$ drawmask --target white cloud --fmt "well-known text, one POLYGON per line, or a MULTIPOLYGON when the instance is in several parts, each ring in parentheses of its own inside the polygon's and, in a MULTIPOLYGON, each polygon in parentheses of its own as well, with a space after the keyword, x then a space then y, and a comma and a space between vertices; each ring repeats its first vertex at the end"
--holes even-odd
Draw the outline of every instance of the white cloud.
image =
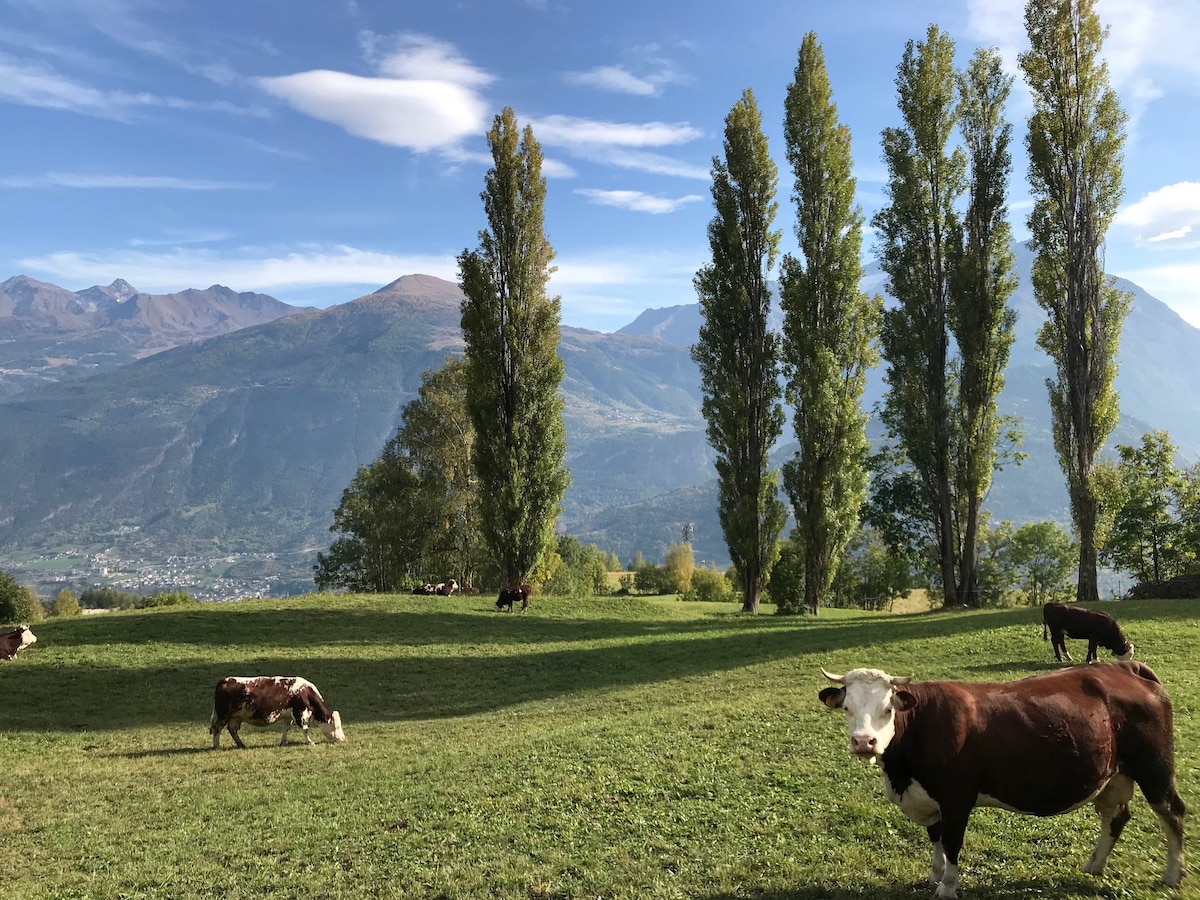
POLYGON ((330 70, 313 70, 290 75, 260 78, 261 87, 302 113, 339 126, 350 134, 388 145, 403 147, 419 152, 443 150, 458 154, 455 162, 466 158, 458 145, 466 138, 482 135, 486 131, 487 105, 476 89, 494 78, 463 59, 449 44, 417 34, 401 34, 387 51, 380 49, 386 40, 368 31, 361 36, 364 54, 382 77, 367 77, 330 70))
POLYGON ((284 100, 299 112, 338 125, 351 134, 381 143, 424 151, 455 145, 467 137, 485 132, 486 108, 482 99, 470 89, 451 82, 426 80, 419 81, 382 78, 367 78, 334 71, 316 70, 287 76, 263 78, 258 81, 266 91, 284 100))
POLYGON ((1200 247, 1200 234, 1196 233, 1200 225, 1200 182, 1182 182, 1165 186, 1120 209, 1113 220, 1113 226, 1129 236, 1136 246, 1152 246, 1164 249, 1194 249, 1200 247))
POLYGON ((61 187, 83 189, 139 189, 200 191, 221 190, 262 190, 270 187, 265 184, 180 178, 171 176, 147 176, 111 174, 52 173, 34 176, 16 176, 0 177, 0 186, 13 189, 31 189, 61 187))
POLYGON ((699 195, 688 195, 674 199, 649 195, 639 191, 627 190, 605 190, 581 188, 574 191, 597 204, 611 206, 633 211, 654 214, 672 213, 684 205, 704 199, 699 195))
POLYGON ((708 167, 682 161, 656 153, 622 148, 577 146, 571 149, 574 154, 588 160, 610 166, 656 174, 706 181, 711 181, 711 173, 708 167))
MULTIPOLYGON (((567 163, 560 160, 547 158, 543 158, 542 165, 542 174, 549 179, 565 179, 577 177, 577 172, 567 163)), ((489 166, 491 161, 489 158, 489 166)))

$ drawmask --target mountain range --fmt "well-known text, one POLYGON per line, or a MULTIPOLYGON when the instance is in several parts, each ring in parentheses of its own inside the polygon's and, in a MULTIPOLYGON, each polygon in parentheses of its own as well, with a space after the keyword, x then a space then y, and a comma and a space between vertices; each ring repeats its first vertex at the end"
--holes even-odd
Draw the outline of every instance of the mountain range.
MULTIPOLYGON (((359 466, 374 459, 397 427, 402 406, 415 397, 422 372, 462 349, 458 285, 428 276, 411 274, 363 297, 324 310, 292 308, 269 297, 221 288, 154 296, 138 293, 122 281, 76 293, 17 276, 0 285, 0 362, 5 377, 0 416, 0 567, 42 588, 102 580, 128 587, 180 586, 213 597, 248 591, 292 592, 309 588, 316 551, 330 545, 331 512, 359 466), (120 350, 87 352, 87 342, 120 350), (7 351, 23 339, 20 354, 7 351)), ((701 322, 697 304, 649 310, 612 335, 562 326, 560 352, 566 364, 564 396, 571 483, 559 528, 628 560, 636 551, 659 561, 688 522, 697 559, 723 564, 728 558, 717 522, 713 456, 704 436, 699 375, 688 351, 701 322)), ((1200 456, 1200 332, 1136 286, 1121 283, 1135 295, 1122 339, 1118 382, 1124 414, 1110 443, 1135 443, 1151 427, 1167 430, 1187 460, 1200 456)), ((1033 340, 1042 315, 1023 280, 1014 301, 1019 325, 1001 408, 1023 420, 1028 461, 1000 472, 986 504, 996 519, 1069 521, 1065 490, 1051 443, 1044 381, 1054 371, 1033 340)), ((883 373, 875 371, 865 403, 883 396, 883 373)), ((776 456, 790 455, 786 431, 776 456)), ((882 281, 870 271, 863 284, 882 281)))

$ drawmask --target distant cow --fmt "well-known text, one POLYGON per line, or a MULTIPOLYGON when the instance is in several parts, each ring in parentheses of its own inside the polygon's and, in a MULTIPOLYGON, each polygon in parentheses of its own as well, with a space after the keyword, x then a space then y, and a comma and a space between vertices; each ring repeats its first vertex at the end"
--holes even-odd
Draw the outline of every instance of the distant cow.
POLYGON ((20 626, 14 630, 0 634, 0 659, 7 660, 12 660, 21 649, 36 642, 37 638, 27 626, 20 626))
POLYGON ((831 709, 845 709, 852 754, 880 761, 885 794, 914 822, 925 827, 933 846, 930 884, 937 884, 937 898, 956 898, 959 879, 958 859, 970 813, 975 806, 990 806, 1038 816, 1061 814, 1092 802, 1101 820, 1100 836, 1083 872, 1099 875, 1130 816, 1129 805, 1136 784, 1164 824, 1168 845, 1164 884, 1177 888, 1183 876, 1183 802, 1174 785, 1173 706, 1154 672, 1141 662, 1121 662, 1087 667, 1073 667, 1005 683, 935 681, 913 684, 910 677, 894 677, 876 669, 857 668, 843 675, 823 674, 839 685, 820 690, 820 700, 831 709))
POLYGON ((530 595, 532 590, 531 585, 522 583, 523 584, 515 584, 501 590, 495 607, 498 612, 507 606, 507 611, 512 612, 514 604, 519 601, 521 605, 521 610, 524 611, 528 608, 530 595))
POLYGON ((1061 662, 1064 655, 1069 662, 1071 657, 1065 646, 1065 638, 1086 639, 1088 643, 1086 662, 1090 663, 1097 659, 1097 645, 1110 650, 1119 660, 1131 659, 1135 649, 1112 616, 1105 612, 1080 606, 1057 603, 1047 603, 1043 608, 1043 640, 1049 632, 1056 659, 1061 662))
POLYGON ((218 748, 221 729, 226 727, 238 748, 246 747, 237 733, 242 724, 264 727, 282 720, 284 724, 280 745, 286 745, 288 729, 294 724, 300 728, 308 744, 313 744, 308 732, 309 721, 315 721, 325 738, 331 742, 345 741, 340 714, 327 706, 318 690, 312 683, 301 677, 258 676, 254 677, 228 677, 217 684, 214 696, 214 708, 210 725, 214 749, 218 748))
POLYGON ((451 579, 446 582, 435 585, 435 592, 440 595, 445 596, 451 596, 458 588, 457 580, 451 579))

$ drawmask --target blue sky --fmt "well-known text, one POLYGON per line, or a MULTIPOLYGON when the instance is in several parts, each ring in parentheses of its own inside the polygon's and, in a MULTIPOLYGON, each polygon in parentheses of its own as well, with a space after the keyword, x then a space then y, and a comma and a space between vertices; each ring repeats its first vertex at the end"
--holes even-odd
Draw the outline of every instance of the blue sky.
MULTIPOLYGON (((511 105, 543 145, 548 183, 546 226, 559 266, 550 288, 562 297, 563 324, 612 332, 647 308, 695 302, 691 276, 707 260, 711 157, 720 155, 724 118, 747 86, 755 91, 779 174, 783 249, 793 249, 790 175, 782 141, 783 100, 804 34, 813 29, 823 46, 841 119, 852 129, 859 199, 868 219, 884 198, 879 131, 899 123, 893 78, 905 44, 935 22, 956 41, 961 66, 978 45, 997 46, 1017 79, 1008 115, 1021 135, 1030 104, 1014 60, 1025 45, 1021 0, 970 0, 952 3, 905 0, 691 2, 546 0, 205 0, 0 0, 0 279, 21 273, 75 290, 121 278, 154 293, 220 284, 322 307, 359 297, 407 273, 456 279, 455 255, 474 246, 485 221, 479 196, 488 162, 485 134, 498 110, 511 105)), ((1141 285, 1200 326, 1200 54, 1195 49, 1200 9, 1194 0, 1098 0, 1098 11, 1111 30, 1105 53, 1122 103, 1132 117, 1126 151, 1126 197, 1108 238, 1107 269, 1141 285)), ((1023 143, 1015 147, 1011 221, 1020 238, 1028 210, 1023 143)))

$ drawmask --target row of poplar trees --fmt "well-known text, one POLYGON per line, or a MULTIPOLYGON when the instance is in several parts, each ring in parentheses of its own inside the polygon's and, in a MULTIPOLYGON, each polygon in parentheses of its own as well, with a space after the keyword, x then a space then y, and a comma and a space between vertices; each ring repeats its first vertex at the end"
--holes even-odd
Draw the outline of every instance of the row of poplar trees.
MULTIPOLYGON (((882 153, 888 169, 887 200, 872 220, 892 307, 860 290, 863 215, 855 200, 850 133, 838 118, 821 47, 812 33, 805 36, 785 106, 784 136, 792 170, 798 256, 784 255, 779 276, 782 335, 771 330, 768 275, 777 261, 781 232, 775 229, 777 177, 752 91, 746 90, 725 121, 724 159, 713 158, 714 214, 708 230, 713 260, 694 277, 704 322, 692 355, 701 369, 708 440, 716 453, 720 523, 743 590, 745 611, 755 612, 777 554, 787 512, 779 494, 780 476, 797 523, 792 539, 804 564, 804 603, 814 614, 825 597, 846 544, 857 528, 868 487, 867 415, 860 406, 867 373, 883 356, 888 390, 879 415, 915 489, 916 517, 934 554, 945 604, 978 605, 977 544, 981 507, 998 460, 998 441, 1004 421, 996 408, 1014 334, 1015 315, 1006 302, 1016 287, 1007 197, 1012 129, 1004 114, 1012 83, 996 50, 982 49, 958 72, 951 38, 932 24, 923 42, 908 42, 895 78, 901 125, 883 130, 882 153), (769 453, 783 430, 783 401, 790 405, 797 450, 779 471, 769 468, 769 453)), ((1048 314, 1037 343, 1055 363, 1055 377, 1047 379, 1055 447, 1066 479, 1079 550, 1077 599, 1096 600, 1098 502, 1094 484, 1096 455, 1117 422, 1115 355, 1129 300, 1103 272, 1102 240, 1120 201, 1125 122, 1100 54, 1105 34, 1090 0, 1030 0, 1024 14, 1030 46, 1018 59, 1034 101, 1026 139, 1033 210, 1028 219, 1035 298, 1048 314)))

